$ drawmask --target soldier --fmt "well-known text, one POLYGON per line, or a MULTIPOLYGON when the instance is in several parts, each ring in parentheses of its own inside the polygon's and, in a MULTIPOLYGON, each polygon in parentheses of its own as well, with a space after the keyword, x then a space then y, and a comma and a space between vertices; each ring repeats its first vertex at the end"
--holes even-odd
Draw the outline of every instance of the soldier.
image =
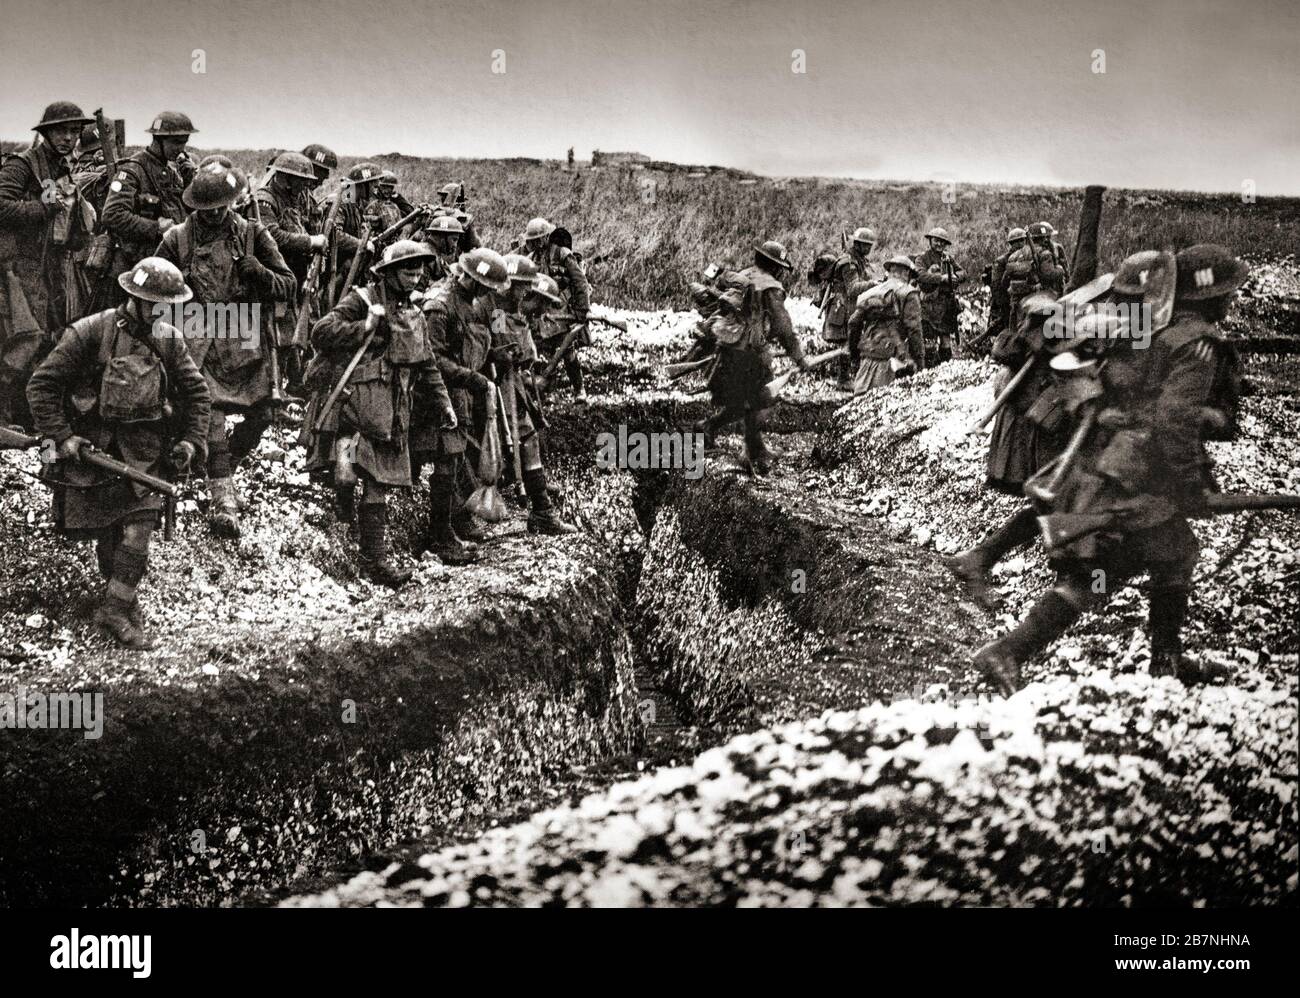
MULTIPOLYGON (((413 205, 396 191, 398 179, 395 173, 389 170, 383 170, 375 184, 373 197, 365 208, 365 214, 376 218, 376 227, 381 231, 388 229, 415 210, 413 205)), ((403 227, 402 238, 416 229, 415 222, 403 227)))
MULTIPOLYGON (((366 208, 373 199, 375 185, 383 171, 377 164, 364 162, 353 166, 347 173, 349 184, 341 189, 337 196, 343 199, 336 222, 345 243, 354 253, 358 247, 369 253, 373 253, 374 248, 370 241, 371 236, 377 233, 378 219, 366 216, 366 208)), ((339 266, 335 274, 331 296, 337 298, 346 279, 348 268, 339 266)), ((322 205, 323 216, 328 214, 331 205, 328 201, 322 205)))
POLYGON ((159 112, 146 132, 153 137, 147 147, 121 161, 110 185, 103 213, 104 226, 118 241, 117 270, 128 269, 134 262, 153 253, 163 236, 171 227, 184 221, 188 214, 181 196, 197 171, 185 151, 190 136, 197 132, 188 116, 178 112, 159 112))
POLYGON ((481 240, 473 226, 473 216, 468 212, 463 183, 448 183, 438 191, 440 206, 438 210, 454 215, 462 227, 462 234, 458 246, 459 252, 463 253, 482 246, 481 240))
MULTIPOLYGON (((315 255, 326 252, 328 239, 324 233, 311 231, 311 207, 310 190, 317 180, 311 160, 299 153, 285 152, 274 157, 269 181, 254 193, 254 218, 264 224, 294 275, 295 291, 289 300, 276 302, 274 308, 274 325, 277 349, 286 354, 292 345, 300 308, 312 309, 314 303, 303 302, 301 290, 315 255)), ((231 441, 231 457, 236 467, 256 444, 256 439, 237 430, 231 441)), ((298 357, 287 358, 283 365, 291 385, 296 387, 301 373, 298 357)))
POLYGON ((942 227, 930 229, 926 236, 929 248, 915 261, 921 293, 923 341, 927 350, 927 366, 935 366, 952 358, 954 343, 957 339, 960 308, 955 293, 956 289, 965 279, 965 272, 955 261, 951 255, 952 240, 942 227))
POLYGON ((430 478, 430 512, 429 549, 450 564, 464 564, 478 560, 478 545, 466 542, 453 524, 453 513, 460 513, 462 506, 456 487, 456 473, 465 456, 467 435, 473 433, 478 439, 494 404, 494 384, 482 371, 488 362, 491 345, 491 330, 478 319, 474 302, 490 292, 506 293, 511 285, 504 257, 487 248, 478 248, 460 256, 451 279, 424 300, 429 336, 455 411, 457 425, 444 429, 426 450, 433 457, 434 471, 430 478))
POLYGON ((1011 256, 1023 247, 1027 238, 1026 229, 1014 227, 1008 232, 1007 239, 1008 250, 996 259, 991 267, 989 284, 991 291, 990 309, 988 325, 983 340, 988 340, 994 338, 1005 329, 1010 317, 1009 308, 1009 296, 1004 279, 1007 264, 1011 256))
POLYGON ((96 210, 97 214, 102 214, 102 210, 108 194, 109 176, 102 143, 95 123, 90 123, 82 129, 73 166, 73 179, 82 193, 96 210))
MULTIPOLYGON (((831 266, 826 292, 828 296, 822 338, 834 347, 847 344, 849 334, 847 324, 858 295, 872 283, 871 266, 868 259, 877 240, 875 231, 868 227, 859 227, 853 233, 848 252, 837 257, 831 266)), ((842 390, 852 390, 854 369, 849 356, 837 360, 837 387, 842 390)))
POLYGON ((568 331, 563 332, 565 337, 576 325, 577 331, 566 348, 563 344, 563 336, 539 345, 544 349, 548 362, 559 349, 564 348, 562 363, 573 390, 575 401, 585 402, 586 396, 583 380, 583 370, 576 350, 591 344, 587 323, 589 306, 589 285, 579 257, 568 247, 555 244, 550 238, 557 228, 545 218, 537 217, 528 222, 525 232, 521 235, 522 253, 530 257, 537 265, 540 271, 555 280, 565 301, 565 309, 571 318, 568 331))
MULTIPOLYGON (((540 412, 530 385, 525 387, 525 372, 531 370, 537 356, 528 318, 521 313, 522 302, 527 296, 543 297, 551 306, 563 302, 553 279, 546 278, 545 295, 534 295, 542 276, 531 258, 518 254, 504 256, 510 284, 507 292, 489 291, 474 302, 476 319, 491 330, 491 347, 486 372, 496 384, 503 411, 517 421, 519 439, 511 442, 518 447, 523 489, 531 507, 527 526, 530 533, 561 535, 576 533, 577 528, 561 519, 553 507, 543 464, 539 429, 535 421, 540 412)), ((514 428, 512 424, 508 428, 513 438, 514 428)), ((513 477, 513 465, 508 466, 513 477)))
POLYGON ((61 466, 54 496, 59 530, 73 539, 95 539, 99 570, 108 583, 104 599, 94 616, 95 627, 116 642, 131 649, 151 649, 157 644, 144 634, 136 590, 146 571, 150 539, 163 504, 160 494, 79 463, 83 447, 91 446, 156 477, 187 473, 191 462, 204 453, 209 417, 209 392, 176 327, 154 317, 154 304, 169 306, 187 301, 192 293, 172 263, 148 257, 117 279, 128 296, 122 305, 75 321, 31 378, 27 393, 39 434, 54 441, 61 466))
POLYGON ((1048 552, 1058 576, 1055 585, 1011 632, 979 649, 973 663, 1008 695, 1021 685, 1020 665, 1062 635, 1083 612, 1099 609, 1118 588, 1145 571, 1150 574, 1149 626, 1152 676, 1175 675, 1185 683, 1203 680, 1212 673, 1183 657, 1181 637, 1199 545, 1186 519, 1206 512, 1206 492, 1215 490, 1210 461, 1202 439, 1207 427, 1225 429, 1235 421, 1235 397, 1231 392, 1234 355, 1218 330, 1234 294, 1250 274, 1247 266, 1219 245, 1197 245, 1178 253, 1173 322, 1154 334, 1145 350, 1136 339, 1116 340, 1105 355, 1105 367, 1093 367, 1098 394, 1087 403, 1096 425, 1059 488, 1045 522, 1058 539, 1048 552))
POLYGON ((312 191, 318 190, 339 166, 337 154, 330 148, 318 143, 313 143, 305 146, 301 153, 311 163, 316 182, 312 186, 312 191))
POLYGON ((1005 295, 1008 317, 1018 316, 1020 302, 1031 293, 1044 291, 1058 298, 1066 286, 1066 272, 1058 264, 1050 237, 1051 227, 1041 223, 1035 223, 1028 227, 1026 244, 1009 256, 1000 285, 995 289, 995 295, 1005 295))
MULTIPOLYGON (((321 144, 313 143, 303 148, 302 153, 310 162, 316 179, 307 196, 308 211, 305 223, 307 232, 328 237, 332 235, 324 230, 331 202, 317 196, 317 192, 339 166, 338 157, 332 149, 321 144)), ((345 223, 336 219, 334 237, 328 248, 329 258, 320 287, 320 299, 313 305, 321 312, 325 311, 341 265, 346 265, 360 246, 360 240, 354 235, 347 234, 345 223)))
POLYGON ((387 548, 388 494, 395 488, 409 488, 414 478, 409 437, 412 427, 413 401, 418 391, 436 417, 433 426, 449 433, 456 428, 456 416, 433 354, 421 308, 414 303, 430 252, 427 246, 401 239, 386 248, 382 260, 371 267, 372 281, 364 287, 355 287, 312 328, 312 343, 319 355, 313 366, 325 369, 327 376, 311 379, 319 389, 305 415, 304 429, 314 426, 333 389, 354 357, 361 357, 348 382, 349 391, 324 416, 321 434, 311 442, 307 470, 320 472, 334 465, 334 484, 342 517, 352 511, 355 478, 363 480, 362 502, 356 512, 362 572, 375 582, 396 588, 408 581, 412 571, 391 561, 387 548))
POLYGON ((719 347, 718 361, 708 382, 713 402, 721 410, 697 427, 710 442, 723 428, 741 418, 744 422, 745 465, 752 475, 763 476, 770 472, 771 458, 761 435, 762 414, 773 403, 765 388, 773 376, 768 338, 774 336, 801 371, 809 368, 784 304, 785 292, 780 277, 793 269, 785 249, 779 242, 767 241, 755 247, 754 264, 735 275, 734 299, 741 307, 718 317, 712 330, 719 347))
POLYGON ((267 351, 274 348, 273 317, 263 314, 266 304, 290 300, 295 291, 294 277, 266 227, 236 215, 230 208, 248 184, 241 170, 227 170, 213 162, 200 171, 183 194, 184 204, 194 212, 185 222, 167 229, 156 254, 176 265, 193 288, 196 302, 204 306, 200 331, 187 337, 189 350, 208 383, 212 405, 207 452, 207 471, 211 496, 210 527, 218 536, 239 537, 238 513, 245 505, 234 487, 232 453, 249 454, 272 421, 272 383, 267 351), (226 415, 243 414, 243 420, 228 441, 226 431, 226 415))
POLYGON ((855 394, 862 394, 873 388, 891 383, 899 372, 921 370, 925 365, 920 292, 910 283, 917 275, 917 268, 908 257, 899 254, 885 263, 886 280, 859 294, 848 324, 850 355, 856 373, 853 388, 855 394))
POLYGON ((84 125, 90 122, 77 105, 62 101, 49 104, 36 127, 37 137, 30 147, 8 156, 0 168, 0 424, 30 422, 23 390, 33 370, 52 346, 57 333, 80 314, 76 301, 68 302, 67 288, 74 276, 74 254, 88 244, 95 225, 95 210, 81 195, 73 181, 69 160, 84 125))
POLYGON ((1046 230, 1050 242, 1057 267, 1064 273, 1064 280, 1068 285, 1069 279, 1069 273, 1068 258, 1064 246, 1054 238, 1058 235, 1058 231, 1050 222, 1042 221, 1037 224, 1046 230))
POLYGON ((421 232, 421 237, 432 250, 435 256, 426 264, 429 286, 443 282, 449 277, 459 255, 458 248, 463 232, 462 226, 454 215, 436 215, 428 220, 421 232))
MULTIPOLYGON (((1022 497, 1027 481, 1057 458, 1066 445, 1069 434, 1064 387, 1050 365, 1053 357, 1067 350, 1091 354, 1102 341, 1079 338, 1080 331, 1106 327, 1086 320, 1086 306, 1102 293, 1103 285, 1089 285, 1065 296, 1059 304, 1047 294, 1030 295, 1021 305, 1022 318, 1016 330, 1001 333, 992 350, 993 359, 1004 365, 1003 380, 1008 381, 1029 359, 1035 360, 1029 372, 996 415, 988 451, 986 485, 1005 494, 1022 497), (1044 321, 1051 315, 1063 316, 1062 305, 1081 318, 1072 337, 1050 338, 1045 334, 1044 321)), ((989 576, 990 569, 1014 550, 1032 544, 1038 537, 1037 509, 1027 503, 973 547, 944 561, 974 600, 991 609, 996 603, 989 576)), ((1147 250, 1124 259, 1107 293, 1110 305, 1145 304, 1166 323, 1174 289, 1174 257, 1147 250)))

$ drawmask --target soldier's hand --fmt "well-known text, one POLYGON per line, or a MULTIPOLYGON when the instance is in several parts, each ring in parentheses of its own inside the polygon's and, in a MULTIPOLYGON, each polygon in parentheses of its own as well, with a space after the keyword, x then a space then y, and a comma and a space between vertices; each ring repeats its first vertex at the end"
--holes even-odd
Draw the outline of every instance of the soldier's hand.
POLYGON ((187 441, 180 441, 173 446, 170 453, 172 463, 175 470, 178 474, 188 474, 191 464, 196 452, 194 445, 187 441))
POLYGON ((79 462, 81 458, 81 447, 92 447, 89 440, 80 436, 72 435, 58 445, 57 452, 59 459, 79 462))
POLYGON ((262 280, 266 270, 265 266, 252 255, 243 255, 236 263, 236 269, 240 277, 249 282, 254 282, 262 280))
POLYGON ((327 246, 328 239, 326 235, 322 234, 312 234, 310 238, 311 247, 313 252, 324 252, 327 246))
POLYGON ((476 372, 472 375, 471 382, 471 390, 474 394, 482 396, 489 396, 494 386, 492 380, 481 374, 476 372))
POLYGON ((366 332, 373 331, 378 326, 380 319, 384 317, 386 313, 385 307, 381 304, 370 304, 365 323, 365 328, 366 332))
POLYGON ((442 412, 442 421, 440 429, 456 429, 459 425, 455 411, 453 407, 447 406, 442 412))

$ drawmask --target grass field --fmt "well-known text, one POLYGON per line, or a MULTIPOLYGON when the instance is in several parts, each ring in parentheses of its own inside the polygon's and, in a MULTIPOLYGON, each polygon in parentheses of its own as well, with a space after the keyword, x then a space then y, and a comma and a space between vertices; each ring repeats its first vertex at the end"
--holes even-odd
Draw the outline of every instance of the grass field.
MULTIPOLYGON (((392 154, 372 159, 399 174, 401 191, 413 202, 436 201, 436 189, 449 181, 464 181, 478 230, 487 245, 505 250, 531 216, 542 215, 569 228, 591 263, 589 271, 598 301, 625 308, 688 307, 685 284, 710 262, 747 263, 753 243, 770 237, 784 242, 799 267, 794 293, 808 293, 804 275, 818 249, 839 246, 841 231, 867 224, 881 237, 873 258, 924 250, 923 232, 940 224, 956 237, 955 256, 973 276, 1002 251, 1006 230, 1045 218, 1057 227, 1068 250, 1073 248, 1081 190, 960 185, 950 192, 937 185, 852 180, 743 178, 720 171, 693 178, 682 172, 606 168, 568 173, 556 161, 429 159, 392 154), (656 182, 652 200, 642 186, 648 178, 656 182)), ((1300 245, 1300 198, 1263 198, 1246 205, 1238 195, 1113 190, 1107 193, 1101 240, 1103 269, 1138 249, 1185 246, 1209 240, 1264 259, 1294 253, 1300 245)), ((261 173, 271 151, 225 151, 240 167, 261 173)), ((344 169, 359 160, 344 158, 344 169)))

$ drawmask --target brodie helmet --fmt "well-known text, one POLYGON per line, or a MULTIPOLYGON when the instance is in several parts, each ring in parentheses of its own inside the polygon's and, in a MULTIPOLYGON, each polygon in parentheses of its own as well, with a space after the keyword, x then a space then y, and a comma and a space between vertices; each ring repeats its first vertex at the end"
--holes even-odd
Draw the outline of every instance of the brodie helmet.
POLYGON ((126 292, 134 297, 151 302, 174 304, 186 302, 193 297, 193 291, 186 284, 179 268, 171 262, 161 257, 151 256, 138 261, 134 267, 118 276, 118 283, 126 292))

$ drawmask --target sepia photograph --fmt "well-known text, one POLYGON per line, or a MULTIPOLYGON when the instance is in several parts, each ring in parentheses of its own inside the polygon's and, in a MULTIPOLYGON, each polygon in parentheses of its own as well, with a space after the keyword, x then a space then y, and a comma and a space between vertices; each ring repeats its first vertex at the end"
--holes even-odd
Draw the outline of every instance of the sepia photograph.
MULTIPOLYGON (((925 908, 933 932, 983 933, 985 953, 1008 928, 956 909, 1087 909, 1080 975, 1148 981, 1164 970, 1240 982, 1284 957, 1255 930, 1297 904, 1300 650, 1300 7, 1289 0, 915 0, 804 0, 270 1, 6 0, 0 67, 0 917, 53 913, 21 958, 41 973, 93 968, 162 981, 163 935, 192 918, 248 944, 301 916, 231 912, 318 908, 925 908)), ((1046 948, 1064 913, 1023 925, 1046 948)), ((869 932, 901 933, 898 916, 875 915, 869 932)))

